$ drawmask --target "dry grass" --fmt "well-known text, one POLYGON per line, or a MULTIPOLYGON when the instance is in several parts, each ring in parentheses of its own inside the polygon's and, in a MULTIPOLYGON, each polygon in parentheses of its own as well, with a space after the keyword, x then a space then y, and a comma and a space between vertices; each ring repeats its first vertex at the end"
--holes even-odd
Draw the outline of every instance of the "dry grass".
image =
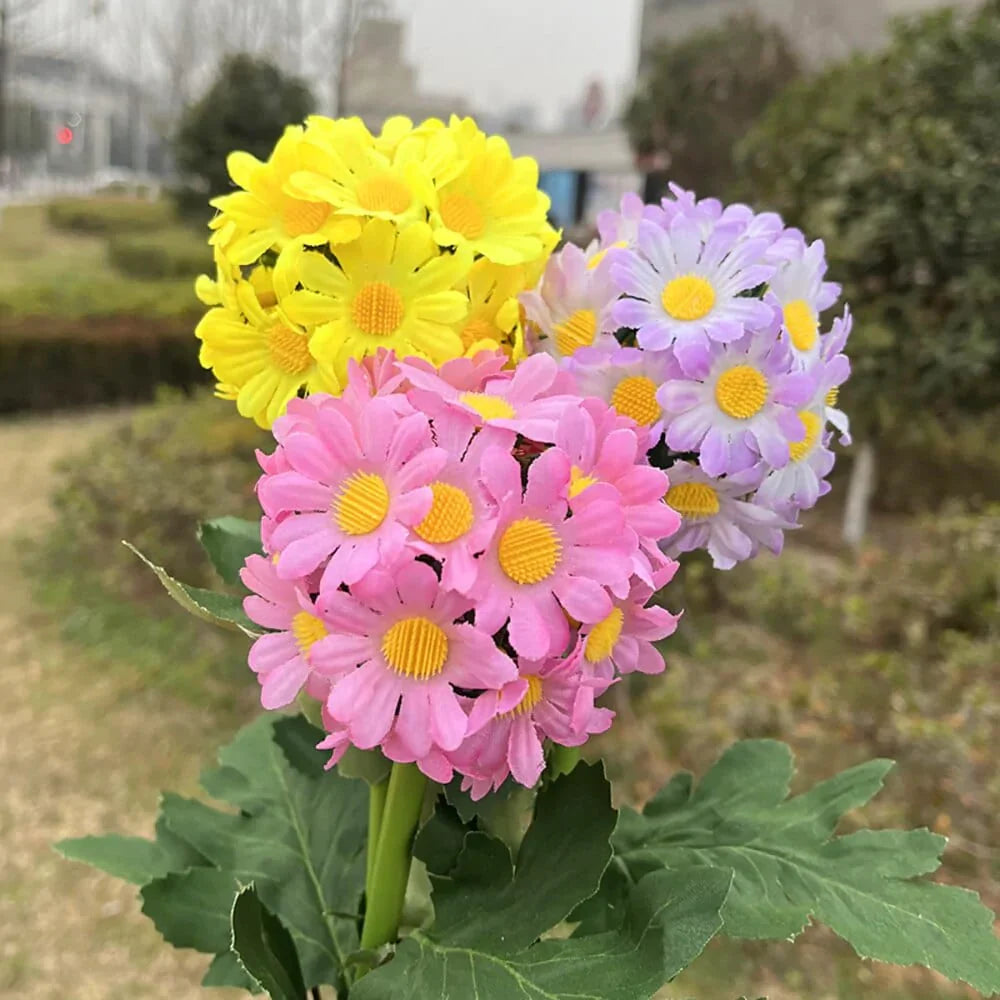
MULTIPOLYGON (((0 914, 0 997, 22 1000, 176 1000, 203 995, 197 984, 206 964, 204 957, 167 948, 142 914, 133 888, 85 867, 59 859, 50 844, 63 837, 110 830, 146 834, 151 830, 158 788, 193 791, 198 770, 236 723, 147 689, 118 665, 104 674, 61 640, 58 626, 33 607, 18 556, 18 539, 45 526, 52 460, 122 418, 110 412, 92 416, 9 422, 0 427, 0 444, 7 471, 0 499, 0 668, 4 681, 3 725, 0 729, 0 914)), ((219 991, 218 996, 236 996, 235 991, 219 991)))

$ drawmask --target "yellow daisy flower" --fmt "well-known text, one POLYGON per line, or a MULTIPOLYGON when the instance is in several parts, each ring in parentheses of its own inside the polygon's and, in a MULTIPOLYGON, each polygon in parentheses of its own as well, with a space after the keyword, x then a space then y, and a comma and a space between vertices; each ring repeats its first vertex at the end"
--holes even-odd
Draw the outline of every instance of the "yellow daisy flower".
POLYGON ((408 119, 390 119, 389 131, 376 141, 359 119, 349 128, 332 128, 329 119, 309 119, 306 136, 312 147, 313 169, 296 172, 290 179, 290 190, 314 200, 328 203, 342 215, 384 219, 402 225, 426 219, 426 207, 421 192, 428 190, 428 179, 458 170, 454 143, 443 128, 414 132, 411 128, 404 133, 403 129, 410 124, 408 119))
POLYGON ((441 254, 426 223, 414 223, 400 231, 386 220, 374 219, 366 223, 359 240, 337 250, 337 265, 316 252, 299 255, 293 268, 304 289, 279 296, 280 307, 292 320, 309 327, 316 326, 310 345, 315 356, 325 359, 339 357, 344 350, 357 360, 382 348, 393 349, 401 357, 420 355, 438 364, 463 354, 462 342, 455 329, 464 318, 468 307, 467 297, 453 288, 469 266, 467 253, 441 254))
POLYGON ((302 252, 302 244, 287 247, 274 270, 258 266, 245 281, 241 276, 227 281, 223 271, 217 284, 220 304, 209 310, 199 323, 195 331, 202 343, 199 359, 203 366, 212 370, 219 381, 217 392, 222 398, 235 399, 240 414, 253 419, 263 428, 269 427, 301 389, 339 393, 341 386, 334 361, 320 363, 310 353, 308 332, 288 320, 275 305, 279 297, 290 295, 295 286, 294 271, 296 251, 302 252))
POLYGON ((520 311, 516 296, 525 289, 526 270, 523 265, 504 267, 481 257, 471 267, 463 285, 469 300, 469 312, 460 333, 465 351, 470 356, 481 350, 494 350, 500 347, 512 356, 519 341, 523 350, 523 333, 520 329, 520 311))
POLYGON ((466 247, 496 263, 510 265, 531 261, 543 255, 552 231, 546 219, 549 198, 538 190, 538 164, 529 157, 513 158, 506 140, 499 136, 486 136, 471 118, 459 119, 454 116, 444 133, 454 141, 461 168, 457 175, 440 177, 424 194, 431 212, 430 220, 436 241, 443 246, 466 247))
POLYGON ((267 164, 246 152, 232 152, 227 159, 227 168, 234 182, 244 190, 212 199, 210 204, 221 212, 210 226, 215 230, 210 242, 220 246, 230 261, 237 265, 250 264, 271 248, 280 249, 294 239, 309 245, 340 244, 357 238, 360 228, 357 219, 337 213, 328 202, 289 188, 289 179, 293 174, 314 168, 317 158, 314 145, 305 141, 305 130, 299 126, 289 126, 277 143, 267 164))

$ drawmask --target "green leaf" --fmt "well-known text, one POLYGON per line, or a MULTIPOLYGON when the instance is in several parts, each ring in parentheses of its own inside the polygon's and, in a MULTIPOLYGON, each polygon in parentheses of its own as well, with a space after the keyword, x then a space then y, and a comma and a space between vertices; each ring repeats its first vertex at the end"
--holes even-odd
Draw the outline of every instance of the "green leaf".
MULTIPOLYGON (((486 938, 458 946, 434 932, 418 932, 401 942, 393 960, 370 973, 351 990, 351 1000, 440 1000, 443 996, 471 1000, 646 1000, 692 962, 721 927, 721 911, 733 876, 727 871, 703 867, 675 872, 657 872, 645 877, 634 889, 624 924, 616 931, 579 938, 543 940, 524 950, 509 953, 503 940, 486 938)), ((475 924, 478 912, 470 902, 467 919, 475 924)), ((478 896, 475 903, 489 904, 489 896, 478 896)))
POLYGON ((150 882, 140 891, 143 901, 142 912, 150 918, 166 941, 178 948, 189 948, 208 953, 217 953, 229 950, 230 937, 229 914, 241 885, 231 872, 208 868, 194 868, 182 873, 173 873, 150 882))
POLYGON ((89 836, 63 840, 54 846, 66 859, 83 862, 123 880, 140 886, 168 874, 172 869, 168 856, 158 843, 142 838, 112 834, 101 836, 89 836))
POLYGON ((259 522, 228 516, 224 516, 201 522, 198 527, 198 539, 206 551, 219 575, 226 584, 235 585, 240 583, 239 573, 249 555, 262 553, 259 522))
POLYGON ((202 987, 232 987, 256 994, 261 992, 261 988, 244 969, 236 955, 230 951, 226 951, 215 956, 201 981, 202 987))
POLYGON ((264 716, 243 729, 219 755, 221 766, 206 773, 201 780, 208 791, 242 811, 236 814, 177 796, 164 797, 163 812, 167 826, 223 871, 233 872, 242 884, 255 883, 261 902, 280 919, 295 941, 307 985, 339 982, 346 957, 358 948, 357 916, 364 884, 367 793, 365 786, 323 770, 323 755, 314 751, 307 758, 306 749, 317 741, 317 731, 305 719, 264 716))
MULTIPOLYGON (((439 1000, 443 996, 481 1000, 642 1000, 649 997, 693 959, 721 926, 720 914, 732 877, 730 872, 703 867, 679 873, 656 872, 645 879, 632 892, 627 916, 618 929, 585 937, 541 940, 581 901, 594 893, 610 856, 609 841, 615 822, 609 787, 600 767, 581 765, 540 791, 535 818, 513 863, 507 846, 481 832, 469 832, 450 876, 432 875, 435 922, 429 930, 418 930, 401 942, 393 959, 364 977, 351 991, 352 1000, 439 1000)), ((446 829, 458 821, 451 807, 447 806, 446 829)))
POLYGON ((170 576, 164 569, 151 561, 126 540, 123 544, 141 559, 156 575, 169 595, 188 612, 206 621, 232 630, 239 631, 252 638, 256 638, 261 634, 260 629, 243 613, 242 598, 184 584, 170 576))
POLYGON ((126 881, 140 886, 173 872, 181 872, 191 867, 206 864, 205 859, 187 843, 172 833, 161 816, 156 825, 156 840, 114 834, 67 839, 53 845, 68 860, 81 861, 126 881))
POLYGON ((784 939, 796 936, 814 917, 848 941, 861 956, 903 965, 922 964, 988 994, 1000 989, 1000 941, 994 936, 992 915, 971 891, 915 879, 937 869, 945 840, 927 831, 863 831, 839 837, 832 836, 843 813, 866 803, 879 790, 891 761, 874 761, 850 769, 793 798, 786 798, 793 771, 791 751, 781 743, 764 740, 742 742, 732 746, 695 787, 688 776, 676 778, 640 814, 624 812, 615 839, 616 852, 634 880, 654 871, 704 865, 732 869, 736 878, 723 912, 725 933, 735 937, 784 939))
POLYGON ((248 974, 275 1000, 303 1000, 306 989, 294 943, 289 933, 277 918, 263 906, 255 888, 252 884, 241 891, 234 902, 231 916, 232 936, 231 948, 248 974))

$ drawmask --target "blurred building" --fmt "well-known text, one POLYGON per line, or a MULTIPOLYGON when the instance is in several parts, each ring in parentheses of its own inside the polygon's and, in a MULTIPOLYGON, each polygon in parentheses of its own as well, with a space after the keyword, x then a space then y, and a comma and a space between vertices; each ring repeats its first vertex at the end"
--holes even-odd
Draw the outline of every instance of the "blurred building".
POLYGON ((5 169, 14 183, 19 176, 92 178, 99 175, 111 180, 115 170, 125 173, 160 173, 166 168, 165 151, 152 123, 154 101, 139 85, 111 72, 92 60, 34 53, 19 53, 9 71, 6 102, 8 162, 5 169))
POLYGON ((367 17, 359 24, 345 66, 340 113, 361 116, 370 127, 379 127, 386 117, 399 113, 416 120, 432 117, 448 118, 451 113, 466 114, 470 112, 466 101, 460 94, 438 94, 421 91, 416 67, 405 58, 406 25, 402 20, 384 17, 367 17))
MULTIPOLYGON (((806 64, 816 66, 845 57, 857 51, 875 49, 886 43, 891 19, 948 5, 948 0, 643 0, 638 71, 641 77, 648 66, 651 53, 659 43, 678 41, 699 30, 714 27, 731 15, 752 13, 782 29, 806 64)), ((979 5, 982 0, 954 0, 949 5, 971 8, 979 5)))

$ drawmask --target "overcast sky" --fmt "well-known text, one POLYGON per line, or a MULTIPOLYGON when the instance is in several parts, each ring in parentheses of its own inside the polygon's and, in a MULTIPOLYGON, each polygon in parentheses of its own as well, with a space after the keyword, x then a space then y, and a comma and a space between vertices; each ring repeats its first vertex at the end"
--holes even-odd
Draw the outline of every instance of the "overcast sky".
MULTIPOLYGON (((539 109, 542 125, 557 124, 566 106, 579 101, 586 85, 597 79, 603 84, 610 109, 616 108, 633 81, 637 53, 640 0, 385 0, 389 11, 409 23, 407 46, 424 91, 465 95, 473 109, 503 111, 514 105, 531 104, 539 109)), ((169 24, 179 5, 175 0, 3 0, 31 13, 15 19, 14 30, 29 37, 35 50, 60 51, 76 47, 95 52, 116 68, 144 67, 154 51, 150 41, 159 21, 169 24)), ((308 24, 314 20, 335 21, 338 4, 333 0, 298 0, 308 24)), ((242 0, 248 8, 267 6, 271 0, 242 0)), ((226 25, 211 25, 211 31, 225 39, 226 25)))
POLYGON ((394 10, 410 21, 409 50, 419 68, 422 90, 469 93, 473 106, 502 108, 523 102, 540 106, 545 124, 551 124, 565 106, 579 98, 587 82, 599 78, 605 85, 610 101, 632 83, 637 55, 640 0, 394 0, 394 10))

